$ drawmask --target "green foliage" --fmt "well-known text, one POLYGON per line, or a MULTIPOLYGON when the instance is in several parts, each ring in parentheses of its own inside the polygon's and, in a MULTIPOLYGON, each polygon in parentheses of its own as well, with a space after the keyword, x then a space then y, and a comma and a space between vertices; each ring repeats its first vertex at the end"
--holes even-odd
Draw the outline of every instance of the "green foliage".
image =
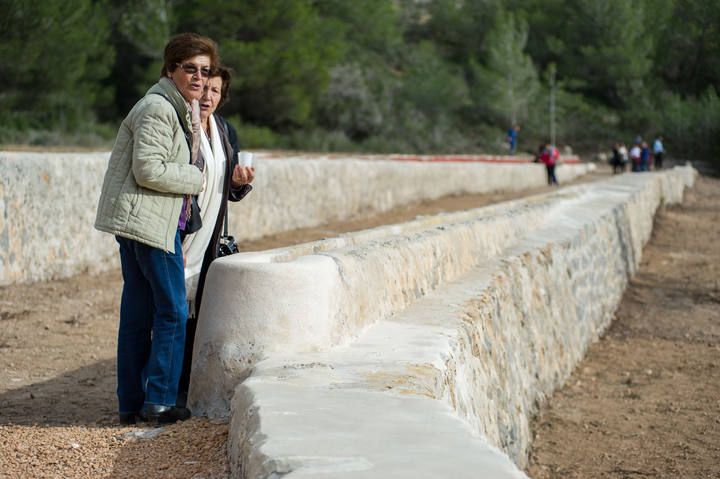
POLYGON ((709 86, 713 86, 716 90, 720 90, 720 2, 701 0, 665 0, 664 4, 658 5, 653 11, 653 16, 665 13, 664 20, 658 32, 655 72, 665 80, 665 84, 674 91, 686 95, 699 95, 704 93, 709 86))
POLYGON ((315 121, 323 130, 340 132, 344 138, 359 142, 382 133, 386 123, 390 122, 399 85, 399 70, 403 64, 404 42, 400 16, 401 10, 396 3, 385 0, 367 0, 360 2, 350 2, 343 0, 324 0, 316 3, 320 16, 340 26, 339 30, 343 47, 343 55, 331 69, 328 87, 319 95, 315 110, 315 121))
POLYGON ((502 0, 472 0, 460 2, 453 0, 436 0, 429 3, 428 11, 423 14, 420 20, 421 24, 415 28, 416 36, 432 41, 443 51, 448 59, 460 65, 467 65, 472 59, 476 61, 484 56, 486 52, 485 40, 488 34, 494 27, 497 16, 502 12, 502 0))
POLYGON ((385 0, 368 0, 358 1, 336 0, 323 0, 316 3, 317 12, 326 20, 331 20, 338 25, 342 33, 343 39, 347 47, 345 51, 345 62, 356 61, 360 58, 369 66, 370 61, 382 61, 386 59, 392 62, 400 56, 403 45, 403 31, 400 24, 400 11, 396 3, 385 0))
POLYGON ((356 140, 361 140, 379 132, 383 124, 384 117, 379 101, 379 97, 374 95, 361 65, 355 64, 339 65, 332 69, 328 87, 319 98, 318 107, 318 122, 327 129, 341 131, 347 136, 356 140))
POLYGON ((330 131, 322 129, 310 129, 306 130, 295 130, 287 139, 288 148, 295 150, 303 150, 327 152, 334 151, 348 152, 358 150, 358 144, 353 142, 340 131, 330 131))
POLYGON ((183 1, 181 28, 202 32, 218 41, 224 61, 235 68, 238 74, 232 86, 233 98, 228 106, 229 111, 240 113, 242 120, 277 129, 287 129, 308 124, 317 98, 328 83, 330 69, 342 53, 341 28, 335 21, 322 19, 311 3, 303 0, 248 0, 232 3, 219 0, 183 1))
POLYGON ((45 143, 103 141, 159 75, 164 45, 172 34, 192 30, 217 40, 224 62, 236 70, 230 101, 222 110, 235 124, 245 148, 306 148, 326 151, 439 152, 505 151, 503 139, 509 123, 521 122, 520 146, 525 152, 550 138, 549 110, 551 91, 555 97, 557 143, 583 150, 604 149, 613 142, 664 132, 669 154, 720 157, 718 141, 720 74, 720 2, 699 0, 250 0, 231 2, 220 0, 58 0, 32 1, 8 0, 0 3, 0 55, 7 60, 0 67, 5 82, 0 97, 0 142, 45 143), (552 91, 548 72, 556 67, 556 74, 552 91))
POLYGON ((696 98, 684 99, 676 94, 667 94, 663 96, 662 108, 659 112, 659 121, 656 133, 661 133, 666 139, 665 145, 675 156, 688 160, 700 158, 710 158, 714 160, 720 156, 720 98, 716 90, 712 87, 696 98))
POLYGON ((103 119, 109 120, 124 116, 138 100, 159 77, 162 65, 164 47, 170 36, 172 29, 172 11, 165 0, 110 0, 108 15, 110 23, 110 42, 117 53, 109 80, 115 92, 112 107, 101 112, 103 119))
POLYGON ((74 146, 100 148, 109 149, 117 133, 117 127, 96 123, 84 123, 72 130, 50 129, 44 128, 40 129, 28 128, 17 129, 5 127, 0 129, 0 144, 42 146, 74 146))
POLYGON ((529 28, 528 33, 527 52, 541 71, 546 69, 550 64, 557 64, 559 60, 555 52, 566 25, 565 18, 574 14, 567 6, 565 0, 504 0, 507 11, 527 21, 529 28))
POLYGON ((434 45, 429 42, 422 42, 413 49, 409 54, 405 73, 402 79, 402 86, 400 90, 400 101, 410 104, 421 113, 431 119, 436 119, 446 114, 451 114, 458 111, 469 101, 466 85, 459 69, 445 62, 438 54, 434 45))
POLYGON ((581 93, 615 108, 629 107, 637 96, 644 94, 644 83, 652 65, 651 57, 653 36, 648 33, 650 19, 641 2, 622 1, 570 0, 565 10, 573 13, 563 22, 562 28, 556 28, 557 40, 548 44, 557 61, 560 75, 573 82, 567 85, 574 91, 581 93))
POLYGON ((239 144, 244 148, 251 148, 266 149, 281 146, 281 137, 269 128, 257 126, 250 124, 243 123, 239 116, 226 117, 226 119, 231 125, 235 127, 238 137, 239 144))
POLYGON ((0 124, 8 128, 23 129, 50 127, 71 130, 91 119, 90 111, 93 106, 106 104, 109 96, 100 81, 108 75, 114 52, 107 45, 107 20, 103 14, 104 2, 94 2, 90 0, 77 0, 70 2, 55 0, 32 2, 20 0, 7 0, 0 3, 0 57, 4 59, 0 66, 0 74, 4 80, 0 101, 0 124))
POLYGON ((511 14, 498 14, 494 28, 486 35, 487 50, 485 66, 470 62, 470 69, 474 80, 472 90, 475 107, 478 114, 496 124, 505 124, 509 125, 527 120, 530 106, 539 89, 537 73, 530 57, 524 53, 527 40, 527 25, 522 20, 518 20, 511 14))

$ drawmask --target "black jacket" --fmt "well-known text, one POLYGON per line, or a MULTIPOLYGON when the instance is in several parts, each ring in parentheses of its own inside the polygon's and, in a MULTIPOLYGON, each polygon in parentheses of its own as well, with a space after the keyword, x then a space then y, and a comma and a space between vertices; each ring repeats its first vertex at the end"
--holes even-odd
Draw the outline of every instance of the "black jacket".
POLYGON ((251 185, 244 185, 239 188, 231 188, 232 173, 238 160, 237 155, 239 149, 236 131, 222 116, 214 115, 225 152, 225 178, 223 186, 223 200, 214 225, 211 240, 205 253, 198 282, 197 291, 195 298, 195 318, 199 315, 205 279, 211 262, 218 257, 219 242, 228 206, 227 200, 235 202, 242 200, 252 189, 251 185))
POLYGON ((236 130, 219 115, 215 115, 216 122, 223 144, 225 155, 225 180, 223 186, 223 200, 214 225, 210 243, 204 255, 195 298, 194 314, 189 317, 186 326, 186 333, 182 373, 179 384, 178 405, 185 407, 189 386, 194 338, 204 289, 204 285, 208 270, 212 261, 218 257, 218 246, 227 209, 227 200, 238 202, 252 190, 252 185, 244 185, 237 189, 231 187, 232 172, 237 162, 238 143, 236 130))

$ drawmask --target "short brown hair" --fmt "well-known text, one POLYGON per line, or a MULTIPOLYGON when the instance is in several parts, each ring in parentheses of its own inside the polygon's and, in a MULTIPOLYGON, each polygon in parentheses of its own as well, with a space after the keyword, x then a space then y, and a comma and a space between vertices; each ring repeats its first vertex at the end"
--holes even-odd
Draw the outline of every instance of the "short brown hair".
POLYGON ((223 66, 225 65, 221 65, 214 69, 211 73, 211 78, 220 77, 222 81, 221 94, 221 98, 218 104, 218 108, 228 102, 230 98, 229 92, 233 74, 233 70, 229 67, 223 66))
POLYGON ((206 55, 210 57, 211 63, 211 68, 216 68, 219 64, 219 57, 217 45, 212 39, 195 33, 181 33, 171 38, 164 50, 164 63, 161 72, 161 76, 166 76, 171 73, 176 69, 177 65, 190 58, 200 55, 206 55))

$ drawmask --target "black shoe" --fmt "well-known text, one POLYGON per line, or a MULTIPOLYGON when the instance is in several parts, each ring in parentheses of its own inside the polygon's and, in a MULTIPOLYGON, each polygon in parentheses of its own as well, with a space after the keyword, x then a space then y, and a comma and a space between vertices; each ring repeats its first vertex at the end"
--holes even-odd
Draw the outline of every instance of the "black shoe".
POLYGON ((188 394, 187 391, 183 392, 181 391, 177 393, 176 406, 177 407, 185 408, 187 405, 188 394))
POLYGON ((191 415, 190 410, 184 407, 157 405, 145 405, 139 415, 141 419, 148 422, 163 423, 172 423, 189 419, 191 415))
POLYGON ((137 417, 139 413, 119 413, 119 423, 124 426, 127 425, 132 425, 136 424, 139 418, 137 417))

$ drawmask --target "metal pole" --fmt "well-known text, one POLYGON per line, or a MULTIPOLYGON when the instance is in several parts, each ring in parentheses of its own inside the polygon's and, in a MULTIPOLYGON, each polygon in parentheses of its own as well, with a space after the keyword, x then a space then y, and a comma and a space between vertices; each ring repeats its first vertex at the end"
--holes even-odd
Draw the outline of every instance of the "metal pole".
POLYGON ((556 139, 555 116, 555 78, 556 70, 554 65, 551 65, 550 78, 550 140, 552 145, 556 145, 556 139))
POLYGON ((509 96, 510 102, 509 100, 510 114, 510 124, 512 128, 517 121, 516 114, 515 102, 514 93, 514 88, 512 74, 511 72, 508 72, 508 84, 509 96))

